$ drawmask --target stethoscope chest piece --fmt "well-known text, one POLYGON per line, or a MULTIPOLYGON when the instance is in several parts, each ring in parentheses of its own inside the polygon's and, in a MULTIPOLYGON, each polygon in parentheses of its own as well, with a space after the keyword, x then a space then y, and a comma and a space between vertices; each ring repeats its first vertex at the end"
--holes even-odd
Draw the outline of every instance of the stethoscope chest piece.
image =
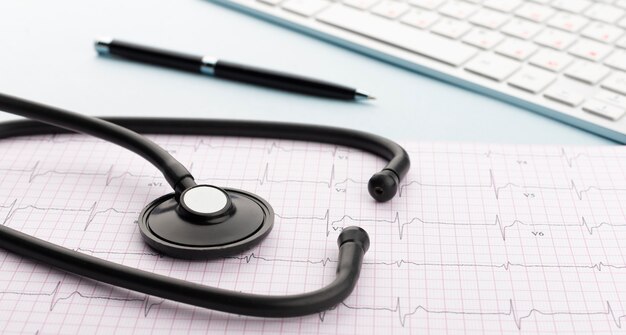
POLYGON ((223 189, 208 185, 199 185, 190 188, 181 193, 179 199, 172 193, 156 199, 141 212, 139 220, 139 228, 144 241, 159 252, 172 257, 192 259, 205 259, 223 257, 238 253, 250 248, 260 242, 272 229, 274 221, 274 213, 272 207, 263 199, 251 193, 234 189, 223 189))

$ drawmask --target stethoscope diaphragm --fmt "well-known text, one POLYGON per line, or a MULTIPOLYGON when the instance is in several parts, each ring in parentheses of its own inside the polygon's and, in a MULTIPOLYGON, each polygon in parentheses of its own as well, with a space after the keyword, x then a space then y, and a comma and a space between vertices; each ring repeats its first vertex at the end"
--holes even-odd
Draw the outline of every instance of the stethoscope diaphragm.
POLYGON ((187 190, 177 200, 174 193, 163 196, 148 204, 141 213, 138 221, 141 234, 145 242, 158 251, 172 257, 191 259, 203 259, 224 257, 239 253, 256 245, 271 231, 274 221, 274 211, 267 201, 251 193, 235 189, 222 189, 208 185, 199 185, 187 190), (222 196, 217 192, 223 192, 222 196))

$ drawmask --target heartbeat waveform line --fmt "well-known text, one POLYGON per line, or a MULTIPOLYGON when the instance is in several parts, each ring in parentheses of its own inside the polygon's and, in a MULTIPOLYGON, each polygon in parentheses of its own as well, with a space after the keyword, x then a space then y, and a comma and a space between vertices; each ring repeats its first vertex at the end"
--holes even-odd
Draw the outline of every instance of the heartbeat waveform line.
POLYGON ((497 225, 500 229, 503 240, 506 240, 506 230, 515 226, 516 225, 520 225, 534 227, 538 226, 551 227, 581 227, 585 229, 589 235, 593 235, 594 230, 596 230, 604 226, 617 227, 622 227, 626 226, 626 224, 615 224, 603 221, 594 225, 588 223, 584 216, 581 216, 580 223, 576 224, 559 224, 537 223, 527 223, 523 221, 515 219, 511 221, 511 223, 507 225, 502 223, 499 215, 496 215, 494 225, 497 225))
POLYGON ((524 153, 519 153, 511 154, 502 152, 494 151, 490 149, 483 152, 470 152, 454 151, 436 152, 420 151, 420 153, 441 154, 450 155, 448 154, 482 156, 489 158, 494 156, 505 157, 513 157, 519 160, 527 157, 538 158, 555 158, 562 159, 568 167, 572 168, 575 161, 583 157, 592 158, 608 158, 613 159, 616 157, 610 157, 599 155, 592 155, 585 153, 568 154, 565 149, 566 148, 561 147, 559 153, 553 154, 524 153))
MULTIPOLYGON (((572 155, 568 155, 564 147, 560 147, 560 153, 556 154, 509 154, 505 153, 497 152, 490 150, 484 153, 485 157, 497 156, 506 157, 514 156, 518 158, 527 157, 553 158, 559 158, 565 161, 566 165, 572 169, 574 161, 584 157, 590 158, 592 156, 586 153, 577 153, 572 155)), ((607 157, 598 155, 594 155, 593 158, 609 158, 607 157)))
POLYGON ((0 205, 0 208, 4 209, 8 209, 8 213, 4 220, 3 219, 2 225, 6 225, 6 224, 12 215, 11 213, 13 213, 14 209, 17 204, 17 199, 15 199, 8 205, 0 205))
POLYGON ((580 225, 581 227, 585 227, 589 234, 589 235, 593 235, 593 231, 603 226, 620 227, 626 226, 626 222, 625 224, 614 224, 607 222, 603 221, 594 225, 593 224, 591 225, 587 223, 587 221, 584 216, 581 216, 581 221, 580 225))
POLYGON ((620 270, 626 269, 626 265, 615 265, 608 263, 600 262, 588 264, 570 264, 566 265, 544 264, 530 264, 516 263, 509 261, 497 264, 475 263, 453 263, 415 262, 413 261, 400 259, 395 261, 386 261, 370 262, 364 261, 363 265, 382 265, 402 267, 404 265, 409 265, 421 267, 437 267, 444 268, 448 267, 455 268, 481 268, 502 269, 506 271, 511 271, 512 268, 535 269, 586 269, 600 272, 605 268, 620 270))
POLYGON ((49 135, 34 135, 30 136, 18 137, 11 140, 15 141, 38 142, 61 143, 106 143, 106 141, 99 139, 95 137, 85 136, 84 139, 78 140, 75 138, 83 135, 77 134, 51 134, 49 135))
POLYGON ((235 150, 255 150, 262 151, 269 155, 275 152, 302 152, 306 153, 315 152, 325 152, 330 153, 335 158, 340 152, 344 152, 347 154, 353 151, 352 149, 338 146, 332 146, 328 148, 315 149, 311 148, 299 148, 282 146, 276 141, 272 141, 269 145, 261 146, 235 145, 215 145, 204 139, 197 139, 194 144, 178 143, 179 144, 169 143, 165 144, 165 146, 172 147, 174 146, 179 147, 191 147, 195 153, 202 147, 207 147, 214 150, 230 149, 235 150))
MULTIPOLYGON (((493 264, 485 263, 448 263, 426 262, 419 262, 403 259, 389 261, 370 261, 364 260, 362 265, 381 266, 394 266, 399 268, 406 265, 421 267, 456 268, 479 268, 502 269, 509 272, 512 268, 531 269, 573 269, 592 270, 600 272, 604 269, 622 270, 626 270, 626 265, 617 265, 601 261, 596 263, 582 264, 527 264, 508 261, 493 264)), ((303 259, 277 258, 261 256, 254 252, 233 256, 223 257, 222 260, 237 260, 248 264, 254 261, 260 261, 272 263, 283 263, 304 264, 328 266, 328 264, 335 265, 338 261, 329 257, 324 257, 317 259, 303 259)), ((139 252, 117 251, 105 251, 83 248, 76 248, 75 250, 87 253, 94 254, 128 255, 143 256, 151 256, 157 258, 162 258, 166 256, 156 252, 139 252)))
MULTIPOLYGON (((0 168, 0 171, 8 172, 29 173, 29 183, 31 183, 37 178, 48 175, 67 175, 91 177, 105 177, 105 186, 110 186, 113 181, 127 176, 135 178, 142 178, 164 180, 164 177, 159 175, 139 174, 133 173, 128 171, 115 174, 115 169, 113 165, 105 172, 87 172, 69 171, 53 170, 37 171, 40 163, 38 160, 32 168, 18 169, 10 169, 0 168)), ((238 178, 234 177, 222 178, 218 177, 200 178, 195 179, 202 182, 211 181, 246 182, 255 182, 262 186, 268 183, 282 184, 287 183, 314 184, 321 184, 331 189, 336 178, 336 171, 334 163, 331 168, 330 174, 327 180, 286 179, 278 179, 271 176, 269 163, 266 163, 264 168, 259 176, 255 178, 238 178)), ((193 166, 192 163, 189 170, 192 170, 193 166)))
POLYGON ((475 223, 444 221, 430 220, 426 220, 420 217, 411 217, 404 221, 400 217, 400 212, 396 211, 392 219, 364 218, 357 218, 350 215, 343 215, 336 219, 331 219, 330 209, 327 209, 323 216, 286 216, 275 213, 276 216, 284 220, 313 220, 325 222, 326 228, 326 236, 328 237, 332 231, 342 231, 344 226, 336 225, 349 220, 355 222, 359 225, 370 222, 373 223, 392 224, 396 225, 397 235, 400 240, 404 239, 405 231, 409 225, 417 223, 425 225, 462 226, 466 227, 483 226, 493 226, 498 227, 500 235, 503 241, 506 241, 507 235, 507 230, 512 228, 518 225, 532 227, 548 227, 552 228, 569 227, 581 227, 585 229, 589 235, 593 235, 594 231, 604 226, 617 227, 626 227, 626 223, 622 224, 611 223, 604 221, 594 224, 589 224, 584 216, 581 216, 580 223, 564 224, 534 223, 528 223, 522 220, 515 219, 511 220, 509 224, 504 223, 499 214, 496 214, 493 223, 475 223))
POLYGON ((335 166, 333 163, 330 173, 327 180, 316 180, 294 179, 275 179, 270 176, 270 170, 269 163, 266 163, 264 168, 260 176, 255 178, 240 178, 234 177, 222 178, 218 177, 202 178, 197 178, 196 181, 213 181, 246 182, 253 182, 257 183, 261 186, 267 183, 275 183, 279 184, 284 183, 317 184, 324 185, 331 188, 336 177, 335 166))
MULTIPOLYGON (((348 153, 356 151, 350 148, 333 145, 328 145, 329 148, 323 148, 319 149, 311 148, 300 148, 284 146, 277 141, 273 141, 267 145, 263 146, 239 145, 220 145, 213 144, 203 138, 196 140, 193 144, 181 143, 161 143, 160 145, 164 147, 187 147, 192 148, 195 153, 204 146, 217 150, 225 149, 242 150, 257 150, 266 152, 268 155, 278 151, 283 152, 303 152, 307 153, 314 152, 328 152, 334 157, 343 152, 348 153)), ((95 140, 88 139, 78 140, 71 136, 76 134, 74 134, 52 134, 54 135, 44 136, 40 135, 33 137, 16 138, 15 140, 34 142, 67 143, 106 143, 106 141, 94 139, 95 140)), ((185 137, 184 135, 179 137, 185 137)))
POLYGON ((321 216, 288 216, 275 213, 275 216, 283 220, 294 220, 298 221, 303 220, 311 220, 324 221, 326 226, 326 237, 330 236, 331 229, 335 231, 339 230, 332 226, 332 223, 330 219, 330 209, 327 209, 324 215, 320 217, 321 216))
MULTIPOLYGON (((578 187, 574 180, 570 179, 567 185, 555 186, 523 185, 511 182, 498 184, 492 170, 489 168, 489 183, 467 184, 451 184, 429 183, 416 180, 408 181, 400 185, 398 189, 398 196, 403 197, 411 186, 416 185, 420 187, 433 188, 464 189, 486 189, 492 191, 496 200, 500 199, 501 192, 507 189, 516 188, 527 190, 532 189, 552 191, 569 191, 574 193, 579 200, 583 200, 584 195, 592 191, 605 192, 626 192, 626 187, 610 187, 590 186, 583 188, 578 187)), ((287 179, 278 179, 271 176, 269 163, 266 163, 260 175, 254 178, 237 178, 233 177, 223 178, 218 177, 202 178, 197 178, 198 181, 254 182, 262 186, 268 183, 282 184, 286 183, 317 184, 324 185, 329 188, 333 188, 337 191, 347 188, 348 183, 363 185, 368 183, 349 177, 339 181, 334 181, 337 177, 335 165, 332 165, 329 177, 325 180, 287 179)), ((93 177, 104 177, 106 186, 110 185, 115 180, 126 177, 156 179, 161 180, 165 179, 161 175, 138 174, 127 171, 115 174, 115 169, 113 165, 105 172, 87 172, 52 170, 38 171, 40 163, 38 160, 32 168, 18 169, 0 168, 0 171, 23 173, 29 173, 29 184, 37 178, 48 175, 69 175, 93 177)))
MULTIPOLYGON (((568 153, 564 147, 561 147, 558 153, 550 154, 528 153, 519 153, 511 154, 490 149, 482 152, 452 151, 441 151, 409 150, 409 154, 426 153, 451 155, 449 154, 481 156, 488 158, 496 156, 522 158, 528 157, 549 158, 557 158, 562 159, 567 166, 571 168, 576 160, 583 158, 613 159, 621 157, 614 155, 609 156, 592 154, 580 152, 576 153, 568 153)), ((180 143, 163 143, 164 146, 175 146, 190 147, 194 149, 194 152, 198 151, 200 147, 207 146, 213 149, 224 149, 261 150, 270 154, 275 151, 292 152, 308 152, 315 151, 328 152, 335 156, 342 150, 348 153, 356 151, 346 147, 333 146, 332 148, 319 150, 308 148, 291 148, 280 145, 279 141, 273 141, 265 146, 220 145, 212 144, 203 138, 192 144, 180 143)), ((95 139, 94 140, 86 139, 77 140, 75 137, 81 135, 71 134, 54 134, 49 136, 41 135, 14 139, 17 141, 42 142, 65 143, 104 143, 103 141, 95 139)), ((626 155, 620 158, 626 158, 626 155)))
MULTIPOLYGON (((605 302, 606 309, 593 311, 547 311, 536 308, 531 308, 524 314, 519 314, 512 299, 509 299, 508 309, 504 310, 496 310, 488 312, 440 309, 433 309, 420 305, 407 311, 401 306, 400 297, 396 297, 396 303, 391 307, 367 307, 351 305, 345 302, 341 302, 341 306, 351 310, 364 310, 378 312, 382 311, 397 314, 397 318, 402 327, 405 327, 408 318, 413 316, 421 312, 427 314, 441 315, 474 316, 481 317, 485 316, 506 317, 510 317, 518 330, 521 330, 523 321, 537 315, 547 316, 555 318, 561 316, 567 316, 571 317, 578 316, 607 316, 611 319, 617 328, 622 328, 622 319, 626 317, 626 314, 616 314, 608 300, 605 302)), ((319 313, 319 318, 323 323, 327 311, 319 313)))
POLYGON ((419 150, 413 151, 409 150, 409 154, 427 154, 458 155, 464 156, 465 155, 477 156, 481 157, 490 158, 494 156, 503 157, 512 157, 520 162, 524 161, 526 157, 535 158, 554 158, 561 159, 568 167, 573 168, 574 162, 584 157, 587 158, 608 159, 612 160, 619 159, 626 159, 626 156, 620 156, 615 153, 609 156, 603 155, 597 155, 579 152, 577 153, 568 153, 564 147, 561 147, 558 153, 551 154, 529 153, 516 153, 512 154, 503 152, 495 151, 490 149, 485 151, 476 152, 460 151, 437 151, 419 150))
MULTIPOLYGON (((581 227, 585 229, 589 235, 593 235, 594 231, 604 226, 617 227, 625 227, 626 223, 622 224, 615 224, 604 221, 594 224, 590 224, 584 216, 581 216, 580 223, 568 224, 528 223, 524 221, 516 219, 512 220, 507 224, 504 223, 499 214, 496 214, 493 223, 474 223, 428 220, 418 217, 412 217, 405 221, 401 220, 399 211, 396 211, 392 219, 362 218, 358 218, 345 214, 336 219, 331 219, 330 209, 327 209, 323 216, 287 216, 275 213, 276 216, 284 220, 315 220, 325 222, 326 228, 326 236, 329 236, 331 232, 343 230, 343 226, 337 226, 337 224, 348 220, 356 222, 360 224, 368 222, 377 223, 395 224, 398 237, 401 241, 404 237, 407 226, 417 223, 428 225, 443 225, 473 227, 474 226, 494 226, 498 227, 502 240, 506 241, 507 230, 517 225, 532 227, 581 227)), ((123 211, 112 207, 100 210, 97 210, 97 202, 94 202, 92 206, 86 209, 74 208, 42 207, 33 205, 28 205, 17 207, 17 198, 13 202, 8 205, 0 205, 0 208, 8 208, 8 212, 4 219, 2 224, 5 225, 17 212, 29 210, 70 212, 79 213, 89 213, 83 230, 86 231, 96 216, 110 212, 123 215, 136 214, 140 212, 132 211, 123 211)))
POLYGON ((476 184, 441 184, 427 183, 415 180, 407 182, 399 186, 398 194, 401 198, 407 190, 406 189, 413 185, 417 185, 421 187, 444 188, 449 188, 453 189, 458 188, 472 189, 472 188, 492 190, 496 199, 498 200, 502 191, 508 188, 535 189, 553 191, 566 191, 574 192, 579 200, 583 200, 583 195, 593 190, 603 192, 626 192, 626 188, 620 188, 593 186, 589 186, 582 189, 578 187, 573 179, 570 179, 567 185, 559 186, 522 185, 511 182, 500 184, 497 183, 492 169, 489 169, 489 183, 487 184, 482 183, 476 184))
POLYGON ((59 212, 82 213, 87 213, 88 216, 84 226, 83 231, 86 231, 98 215, 106 214, 110 212, 123 215, 134 214, 139 214, 139 212, 131 211, 123 211, 112 207, 99 210, 97 208, 98 203, 94 202, 90 208, 69 208, 47 207, 42 207, 34 205, 17 206, 17 198, 9 205, 0 205, 0 208, 8 209, 8 213, 3 220, 2 224, 6 225, 18 212, 23 211, 34 210, 46 212, 59 212))
MULTIPOLYGON (((421 312, 427 315, 454 315, 468 317, 510 317, 518 330, 522 329, 523 321, 537 315, 552 317, 567 316, 571 317, 578 316, 607 316, 617 328, 622 328, 622 319, 626 317, 626 314, 616 314, 608 300, 605 304, 606 308, 602 310, 581 311, 563 310, 555 310, 547 311, 532 307, 526 312, 521 314, 515 307, 513 299, 509 299, 508 308, 504 310, 482 311, 476 311, 441 309, 434 309, 421 305, 409 310, 402 306, 400 297, 396 297, 396 303, 391 307, 363 306, 352 305, 342 301, 339 305, 351 310, 358 311, 387 312, 397 314, 397 320, 402 327, 406 327, 407 319, 421 312)), ((98 295, 82 293, 78 290, 74 290, 67 294, 60 295, 62 281, 58 281, 53 290, 35 292, 8 290, 0 291, 0 296, 7 295, 14 295, 26 297, 50 297, 48 309, 51 313, 62 302, 78 297, 83 299, 122 302, 137 302, 141 303, 142 315, 147 318, 153 309, 159 309, 165 300, 145 295, 141 298, 129 297, 117 297, 109 295, 98 295), (156 302, 150 300, 155 298, 156 302)), ((324 322, 327 313, 338 308, 337 306, 318 314, 320 322, 324 322)))
POLYGON ((332 259, 328 257, 322 258, 318 260, 304 259, 289 259, 275 258, 260 256, 254 253, 250 253, 245 255, 235 256, 229 256, 224 258, 226 259, 237 260, 242 261, 248 264, 254 260, 260 260, 268 262, 276 262, 296 264, 308 264, 315 265, 320 264, 325 267, 330 263, 337 263, 337 261, 332 259))
POLYGON ((336 224, 349 220, 360 223, 371 222, 378 223, 376 222, 395 223, 398 225, 398 233, 399 239, 403 239, 404 226, 408 225, 416 221, 423 221, 418 218, 414 218, 407 222, 401 222, 399 212, 396 212, 395 218, 392 220, 369 218, 358 218, 348 215, 344 215, 337 219, 331 219, 330 209, 327 209, 323 216, 285 216, 275 213, 276 216, 284 220, 316 220, 325 222, 326 228, 326 236, 328 237, 332 231, 342 231, 344 227, 342 226, 336 226, 336 224))
POLYGON ((78 290, 74 290, 67 294, 61 296, 61 288, 62 282, 58 281, 53 290, 48 292, 44 291, 34 292, 14 291, 8 290, 4 291, 0 291, 0 296, 7 295, 12 295, 32 297, 50 297, 50 303, 48 309, 51 313, 56 308, 59 303, 73 299, 75 297, 79 297, 84 299, 93 300, 115 301, 122 302, 141 302, 144 317, 147 317, 151 310, 160 306, 165 300, 163 299, 157 299, 145 294, 142 298, 124 297, 116 297, 109 295, 95 295, 83 293, 78 290), (157 302, 152 302, 152 300, 157 300, 157 302))
POLYGON ((142 178, 163 179, 163 176, 158 176, 142 174, 137 174, 127 171, 115 174, 114 164, 113 166, 112 164, 106 172, 92 172, 60 170, 53 169, 51 170, 44 170, 40 171, 39 167, 42 162, 38 161, 30 168, 18 169, 0 168, 1 171, 12 173, 25 173, 29 174, 28 182, 31 183, 37 178, 49 175, 66 175, 90 177, 105 177, 105 185, 108 186, 115 180, 128 176, 136 178, 142 178))

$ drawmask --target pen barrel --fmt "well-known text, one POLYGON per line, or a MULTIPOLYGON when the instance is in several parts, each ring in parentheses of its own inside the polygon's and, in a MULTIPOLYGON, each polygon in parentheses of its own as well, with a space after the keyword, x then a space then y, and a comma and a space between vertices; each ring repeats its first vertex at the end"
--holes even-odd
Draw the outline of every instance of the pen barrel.
POLYGON ((171 68, 196 73, 200 72, 200 68, 202 63, 202 56, 193 55, 172 51, 143 46, 116 40, 108 44, 108 50, 109 54, 115 56, 143 63, 146 63, 171 68))
POLYGON ((316 79, 259 68, 221 60, 216 63, 214 70, 214 76, 226 79, 279 89, 289 91, 311 95, 333 98, 338 99, 351 100, 355 99, 356 89, 331 83, 316 79))

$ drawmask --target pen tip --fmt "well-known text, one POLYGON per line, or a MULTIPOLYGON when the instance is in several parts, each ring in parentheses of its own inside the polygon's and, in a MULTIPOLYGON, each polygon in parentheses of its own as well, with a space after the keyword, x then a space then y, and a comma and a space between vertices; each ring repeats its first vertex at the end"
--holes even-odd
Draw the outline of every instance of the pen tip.
POLYGON ((356 90, 355 95, 355 99, 359 101, 366 100, 376 100, 376 98, 365 92, 360 90, 356 90))
POLYGON ((112 43, 113 39, 109 37, 99 37, 101 38, 96 38, 94 45, 97 52, 101 55, 106 55, 110 53, 109 46, 112 43))

